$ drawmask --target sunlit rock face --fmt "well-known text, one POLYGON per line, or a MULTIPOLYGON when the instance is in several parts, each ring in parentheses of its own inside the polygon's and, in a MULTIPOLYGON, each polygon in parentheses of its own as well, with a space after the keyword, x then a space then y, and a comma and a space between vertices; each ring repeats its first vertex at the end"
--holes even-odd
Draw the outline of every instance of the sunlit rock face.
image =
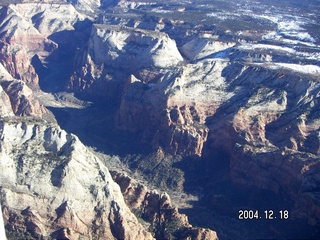
POLYGON ((177 48, 175 41, 170 38, 167 34, 154 31, 102 24, 95 24, 92 28, 91 35, 88 44, 88 48, 85 54, 80 56, 81 60, 77 69, 71 78, 68 87, 69 90, 86 92, 96 95, 109 95, 117 93, 121 95, 122 88, 125 78, 131 73, 144 69, 154 68, 159 69, 163 68, 168 69, 173 67, 180 63, 183 59, 177 48), (103 87, 105 93, 101 92, 103 87), (115 90, 110 92, 110 88, 115 90))
POLYGON ((317 171, 319 163, 319 115, 317 110, 319 106, 318 98, 320 86, 317 80, 319 76, 319 67, 311 65, 300 66, 295 64, 283 63, 233 63, 223 59, 205 59, 192 64, 188 64, 178 70, 163 75, 156 84, 146 83, 133 76, 129 78, 125 87, 117 117, 118 129, 140 133, 141 139, 155 148, 160 148, 171 154, 194 155, 201 155, 206 142, 208 151, 213 151, 219 149, 225 151, 230 157, 231 176, 234 181, 246 185, 253 185, 259 188, 285 192, 297 200, 296 204, 300 210, 296 211, 297 215, 309 215, 312 223, 315 217, 319 222, 317 213, 313 214, 313 210, 318 208, 316 190, 313 186, 319 185, 317 171), (309 199, 304 211, 298 202, 300 198, 309 199))
POLYGON ((74 30, 74 24, 85 19, 85 17, 78 13, 73 6, 69 4, 53 3, 22 3, 9 5, 5 7, 1 7, 0 14, 2 19, 0 26, 0 30, 2 43, 0 47, 0 60, 2 64, 13 77, 17 79, 22 80, 28 84, 32 89, 39 89, 39 77, 35 70, 33 63, 34 59, 44 60, 50 54, 58 48, 58 44, 51 40, 52 35, 58 32, 74 30))
POLYGON ((35 237, 42 238, 50 236, 57 239, 77 239, 81 237, 89 239, 93 238, 106 239, 152 239, 151 234, 144 230, 138 221, 125 204, 119 187, 112 179, 107 168, 82 144, 76 136, 69 134, 55 126, 33 118, 20 119, 13 117, 1 122, 1 159, 0 166, 2 174, 0 179, 1 185, 1 196, 4 219, 9 230, 23 232, 27 231, 35 237))
POLYGON ((1 104, 1 112, 1 117, 7 117, 16 115, 19 116, 30 116, 41 117, 49 121, 55 121, 54 117, 51 112, 42 105, 35 96, 32 90, 28 87, 26 83, 21 80, 14 79, 3 66, 4 65, 0 64, 0 68, 1 104))

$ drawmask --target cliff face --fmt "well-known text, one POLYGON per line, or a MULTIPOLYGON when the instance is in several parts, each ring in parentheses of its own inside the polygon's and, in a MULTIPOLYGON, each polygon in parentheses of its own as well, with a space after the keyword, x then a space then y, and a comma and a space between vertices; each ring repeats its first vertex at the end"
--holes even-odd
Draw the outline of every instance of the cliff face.
MULTIPOLYGON (((204 9, 191 12, 196 17, 189 20, 185 16, 186 9, 161 3, 132 1, 43 1, 36 3, 11 4, 0 8, 0 64, 1 166, 4 173, 1 179, 5 221, 11 230, 27 231, 38 237, 70 238, 75 240, 79 237, 142 239, 152 237, 139 224, 126 205, 144 212, 144 220, 161 229, 152 229, 159 234, 163 234, 161 222, 168 225, 168 219, 175 219, 181 228, 177 236, 216 239, 215 231, 192 228, 184 216, 173 207, 168 197, 146 189, 126 176, 113 174, 122 191, 111 179, 107 169, 73 136, 37 118, 52 120, 54 116, 36 99, 40 77, 53 92, 63 85, 69 91, 88 94, 97 102, 102 98, 110 100, 108 114, 115 109, 115 116, 103 116, 117 130, 134 133, 137 141, 152 147, 156 151, 181 157, 208 157, 221 150, 230 161, 227 172, 233 182, 286 194, 294 203, 293 216, 308 219, 310 224, 320 225, 319 190, 320 119, 319 110, 320 73, 319 62, 319 41, 305 31, 315 23, 302 24, 295 29, 292 20, 270 18, 271 23, 266 27, 276 26, 274 31, 263 31, 253 30, 232 32, 232 27, 224 30, 211 27, 215 12, 196 15, 204 9), (103 7, 117 5, 109 11, 103 12, 103 7), (159 205, 163 212, 155 210, 159 205), (147 9, 146 14, 140 13, 147 9)), ((252 20, 241 22, 254 27, 256 23, 252 20)), ((252 18, 267 20, 264 15, 257 18, 252 11, 252 18)))
POLYGON ((51 121, 55 121, 55 119, 51 112, 42 105, 35 96, 32 90, 21 80, 14 79, 0 63, 0 75, 1 97, 1 117, 12 116, 30 116, 41 117, 44 119, 51 121))
POLYGON ((23 232, 27 231, 36 237, 44 237, 49 236, 59 239, 63 238, 76 239, 80 237, 106 239, 152 239, 151 234, 145 231, 125 204, 120 189, 118 185, 114 183, 106 167, 92 154, 82 144, 76 136, 67 133, 55 126, 51 126, 46 123, 32 119, 23 120, 16 118, 11 118, 1 122, 1 174, 1 196, 3 207, 4 218, 8 229, 17 232, 23 232))
POLYGON ((169 68, 173 67, 183 60, 177 48, 174 40, 170 39, 168 35, 160 32, 101 24, 95 24, 92 29, 91 35, 88 44, 88 49, 84 55, 79 55, 80 60, 77 69, 71 78, 68 89, 74 91, 81 91, 101 96, 111 94, 120 96, 125 78, 131 73, 136 72, 142 69, 155 68, 169 68), (107 92, 102 93, 101 88, 107 89, 107 92))
POLYGON ((241 68, 239 75, 232 76, 225 72, 228 81, 235 86, 242 86, 238 90, 240 94, 235 94, 229 102, 221 105, 215 114, 206 121, 210 130, 208 141, 211 149, 224 149, 230 156, 231 177, 234 181, 247 185, 253 185, 263 189, 268 189, 277 192, 284 192, 294 198, 297 207, 296 216, 308 215, 311 223, 319 222, 318 208, 316 190, 314 186, 318 186, 316 170, 319 165, 319 117, 316 112, 319 107, 317 96, 319 89, 319 84, 316 80, 319 76, 317 72, 301 71, 299 75, 292 76, 291 69, 298 68, 295 64, 284 65, 289 68, 279 69, 276 64, 268 65, 248 66, 245 69, 241 68), (300 198, 309 199, 309 205, 301 205, 300 198))
POLYGON ((31 89, 39 89, 39 77, 35 70, 34 61, 38 58, 41 62, 58 48, 58 44, 51 39, 54 34, 58 32, 69 31, 74 30, 74 24, 85 19, 82 15, 75 10, 73 6, 69 4, 53 3, 24 3, 20 4, 12 4, 5 7, 1 7, 0 14, 1 21, 0 28, 1 37, 0 54, 0 62, 14 78, 25 81, 31 89))
POLYGON ((136 211, 144 221, 150 223, 150 228, 154 229, 156 239, 170 239, 173 237, 187 239, 190 237, 193 239, 207 239, 218 240, 217 233, 209 229, 197 228, 192 227, 188 220, 188 217, 184 214, 179 213, 178 209, 172 205, 169 195, 165 193, 161 194, 156 191, 152 191, 150 190, 127 175, 122 173, 112 171, 111 174, 115 182, 119 184, 120 188, 125 200, 126 204, 136 211))
POLYGON ((247 62, 242 64, 229 62, 225 59, 205 59, 193 64, 189 64, 169 73, 163 74, 156 84, 145 83, 132 76, 128 81, 125 87, 117 117, 118 128, 139 133, 143 141, 148 142, 155 148, 161 148, 169 153, 176 154, 191 155, 195 154, 201 156, 206 142, 206 151, 224 150, 230 157, 230 175, 235 182, 277 192, 283 192, 295 199, 296 207, 296 216, 308 216, 311 223, 319 222, 316 188, 319 184, 317 171, 319 163, 319 118, 318 113, 319 103, 317 99, 320 88, 318 81, 319 75, 319 67, 311 65, 301 66, 295 64, 281 63, 263 63, 247 62), (301 205, 301 199, 308 201, 309 205, 301 205))
MULTIPOLYGON (((319 117, 317 113, 319 106, 317 98, 320 87, 318 82, 319 74, 319 67, 311 65, 302 66, 286 63, 260 63, 267 58, 257 50, 257 59, 250 59, 251 62, 233 63, 228 60, 229 52, 234 58, 234 50, 229 49, 212 54, 213 59, 208 58, 163 74, 156 84, 149 84, 134 77, 130 77, 125 87, 117 117, 118 128, 140 133, 141 139, 152 144, 154 148, 163 148, 167 153, 190 155, 201 155, 205 142, 209 151, 221 149, 230 156, 231 177, 236 182, 278 192, 284 192, 291 196, 296 202, 296 216, 309 216, 310 222, 319 222, 316 188, 319 185, 317 171, 319 163, 319 117), (308 205, 301 204, 301 199, 308 201, 308 205)), ((188 46, 192 50, 190 43, 183 47, 185 52, 188 46)), ((193 48, 192 56, 197 54, 193 48)), ((241 56, 248 60, 248 55, 241 56)))

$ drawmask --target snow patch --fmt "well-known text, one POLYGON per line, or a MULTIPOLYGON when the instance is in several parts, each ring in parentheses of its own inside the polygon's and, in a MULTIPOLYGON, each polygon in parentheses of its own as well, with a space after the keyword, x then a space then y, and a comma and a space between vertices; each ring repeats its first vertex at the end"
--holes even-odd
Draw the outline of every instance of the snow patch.
POLYGON ((320 67, 315 65, 301 65, 297 64, 281 63, 256 63, 252 65, 265 67, 269 69, 275 70, 284 69, 290 70, 295 72, 310 75, 315 75, 320 76, 320 67))
POLYGON ((274 45, 264 44, 243 44, 237 47, 240 50, 252 51, 263 50, 271 50, 284 52, 292 54, 296 53, 297 52, 293 49, 288 47, 283 47, 274 45))

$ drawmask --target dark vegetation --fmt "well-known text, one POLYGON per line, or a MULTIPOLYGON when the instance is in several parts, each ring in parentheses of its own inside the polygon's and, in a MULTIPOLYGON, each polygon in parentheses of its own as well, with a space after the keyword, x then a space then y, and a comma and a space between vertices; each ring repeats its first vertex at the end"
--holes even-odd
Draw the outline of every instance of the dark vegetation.
POLYGON ((12 230, 7 230, 6 228, 6 236, 8 240, 36 240, 36 238, 32 237, 30 233, 26 232, 19 232, 12 230))

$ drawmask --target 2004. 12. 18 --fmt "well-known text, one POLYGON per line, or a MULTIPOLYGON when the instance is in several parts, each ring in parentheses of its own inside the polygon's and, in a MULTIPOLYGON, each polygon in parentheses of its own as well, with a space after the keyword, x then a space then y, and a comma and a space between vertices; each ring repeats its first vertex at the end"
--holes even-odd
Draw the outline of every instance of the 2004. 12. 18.
POLYGON ((238 219, 241 220, 247 220, 260 219, 271 220, 278 219, 282 219, 286 220, 289 219, 289 211, 287 210, 281 210, 277 211, 271 210, 264 210, 262 215, 258 210, 239 210, 238 215, 238 219))

